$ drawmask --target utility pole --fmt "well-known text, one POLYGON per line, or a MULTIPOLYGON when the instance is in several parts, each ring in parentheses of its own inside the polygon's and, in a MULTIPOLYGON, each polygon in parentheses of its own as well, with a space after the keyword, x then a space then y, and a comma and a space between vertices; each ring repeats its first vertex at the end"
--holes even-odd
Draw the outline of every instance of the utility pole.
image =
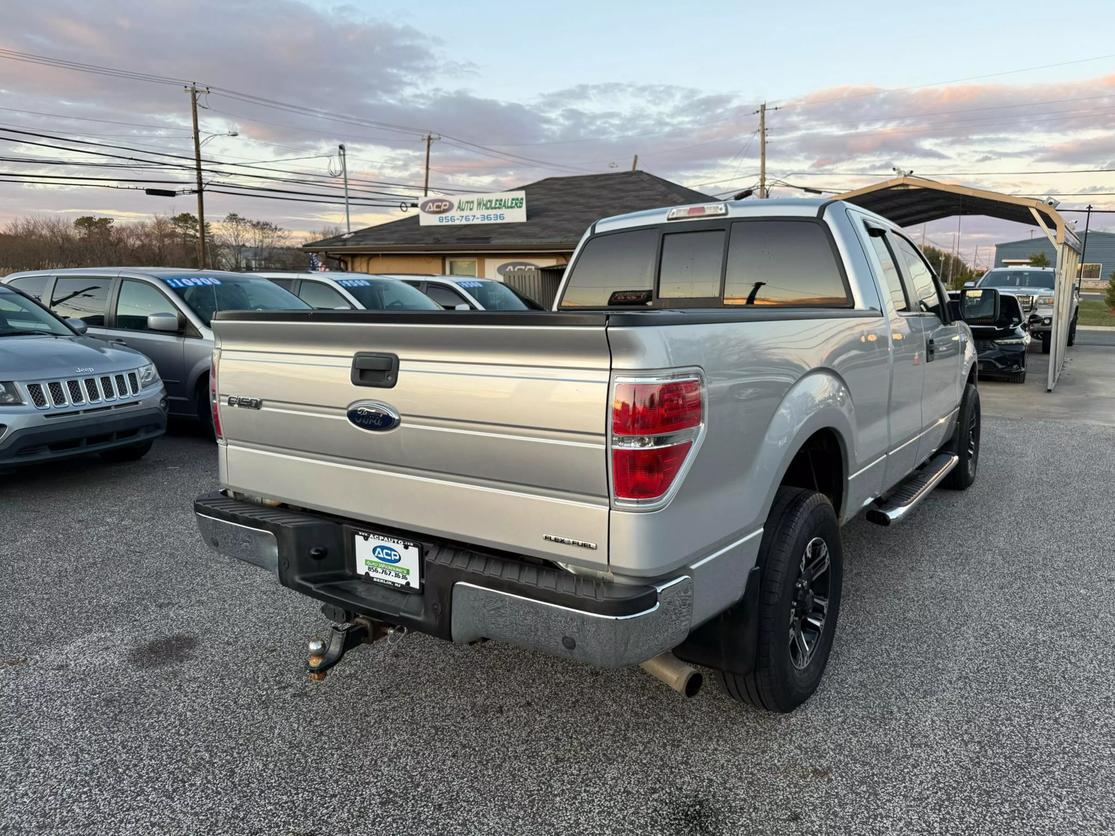
POLYGON ((633 160, 631 172, 633 173, 637 171, 638 161, 638 154, 635 154, 633 160))
POLYGON ((759 116, 760 163, 759 198, 764 199, 769 198, 769 191, 767 187, 766 163, 767 155, 767 135, 766 116, 768 109, 772 111, 781 109, 779 108, 768 108, 767 102, 763 102, 756 112, 759 116))
POLYGON ((351 232, 348 182, 347 173, 347 167, 346 150, 344 144, 338 144, 344 187, 345 212, 346 218, 346 232, 351 232))
POLYGON ((1093 209, 1093 204, 1088 204, 1086 208, 1086 221, 1080 258, 1080 266, 1078 272, 1077 286, 1078 290, 1082 284, 1083 267, 1085 266, 1085 260, 1089 229, 1090 225, 1090 219, 1093 209))
POLYGON ((423 195, 427 197, 428 193, 430 167, 430 155, 432 142, 442 138, 437 135, 433 135, 428 133, 425 138, 426 147, 425 150, 425 175, 423 195))
POLYGON ((197 243, 197 255, 198 269, 206 269, 206 250, 203 187, 198 116, 198 103, 199 89, 195 82, 186 89, 190 92, 192 117, 192 123, 195 159, 198 228, 197 243))

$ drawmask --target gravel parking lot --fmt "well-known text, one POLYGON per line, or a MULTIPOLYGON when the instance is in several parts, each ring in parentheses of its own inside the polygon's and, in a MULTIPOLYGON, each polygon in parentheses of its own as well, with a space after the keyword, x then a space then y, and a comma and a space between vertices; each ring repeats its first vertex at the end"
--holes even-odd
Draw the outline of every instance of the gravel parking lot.
POLYGON ((657 833, 1115 833, 1115 532, 1111 516, 1115 428, 1096 424, 987 418, 980 480, 966 495, 938 491, 906 525, 888 531, 857 521, 846 529, 845 597, 834 655, 817 696, 791 716, 771 716, 734 704, 713 684, 688 702, 637 669, 602 672, 493 643, 461 648, 416 635, 356 650, 322 684, 307 683, 302 672, 305 641, 325 624, 316 607, 253 567, 228 562, 204 549, 195 533, 190 501, 216 484, 213 447, 182 429, 167 437, 140 463, 111 467, 91 458, 0 479, 0 807, 0 833, 146 834, 657 833))

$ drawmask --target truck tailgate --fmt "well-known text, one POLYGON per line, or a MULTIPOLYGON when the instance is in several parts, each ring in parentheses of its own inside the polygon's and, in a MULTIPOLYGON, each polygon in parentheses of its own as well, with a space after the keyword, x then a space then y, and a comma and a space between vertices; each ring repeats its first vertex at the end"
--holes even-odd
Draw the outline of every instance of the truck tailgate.
POLYGON ((603 315, 337 312, 316 311, 285 314, 244 312, 219 315, 214 323, 219 361, 218 388, 223 435, 222 480, 230 489, 362 520, 552 559, 595 565, 607 564, 608 496, 605 436, 608 407, 610 357, 603 315), (395 385, 380 388, 352 382, 353 358, 363 351, 399 357, 395 385), (396 428, 384 432, 361 429, 347 419, 349 407, 364 400, 392 407, 402 419, 396 428))

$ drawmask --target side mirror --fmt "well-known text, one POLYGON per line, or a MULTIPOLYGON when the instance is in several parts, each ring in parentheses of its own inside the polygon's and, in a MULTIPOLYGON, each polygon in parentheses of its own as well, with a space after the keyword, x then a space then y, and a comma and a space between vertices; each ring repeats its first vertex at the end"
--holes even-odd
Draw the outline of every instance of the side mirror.
POLYGON ((962 289, 960 296, 960 318, 970 325, 993 325, 998 322, 1000 314, 1000 299, 998 290, 992 288, 962 289))
POLYGON ((88 330, 88 325, 83 320, 76 318, 68 318, 64 321, 80 335, 85 335, 88 330))
POLYGON ((179 317, 175 314, 171 313, 154 313, 147 316, 147 330, 166 333, 178 333, 180 329, 179 317))
POLYGON ((963 284, 964 289, 965 288, 970 288, 975 287, 976 284, 975 281, 968 281, 963 284))
POLYGON ((466 303, 460 303, 455 305, 453 309, 457 311, 467 311, 471 310, 471 306, 466 303))

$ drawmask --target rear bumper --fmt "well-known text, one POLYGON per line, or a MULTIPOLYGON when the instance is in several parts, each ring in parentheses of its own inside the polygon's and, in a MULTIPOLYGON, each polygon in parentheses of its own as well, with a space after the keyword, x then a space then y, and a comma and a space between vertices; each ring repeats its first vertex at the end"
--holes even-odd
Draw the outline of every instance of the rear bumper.
POLYGON ((150 440, 164 434, 166 426, 166 409, 158 404, 162 398, 161 391, 158 397, 144 399, 146 404, 115 412, 101 412, 90 414, 86 417, 61 419, 42 419, 39 415, 35 424, 13 429, 0 439, 0 466, 9 467, 32 464, 79 455, 99 452, 150 440))
POLYGON ((497 552, 482 552, 457 544, 375 526, 376 530, 421 543, 424 553, 422 592, 402 591, 357 577, 352 552, 353 524, 339 518, 254 505, 214 493, 197 498, 194 510, 205 542, 220 553, 276 572, 281 584, 330 605, 344 621, 360 615, 457 642, 493 639, 602 667, 617 667, 636 664, 682 644, 690 631, 693 608, 693 581, 686 574, 649 584, 607 583, 574 575, 533 559, 497 552))

